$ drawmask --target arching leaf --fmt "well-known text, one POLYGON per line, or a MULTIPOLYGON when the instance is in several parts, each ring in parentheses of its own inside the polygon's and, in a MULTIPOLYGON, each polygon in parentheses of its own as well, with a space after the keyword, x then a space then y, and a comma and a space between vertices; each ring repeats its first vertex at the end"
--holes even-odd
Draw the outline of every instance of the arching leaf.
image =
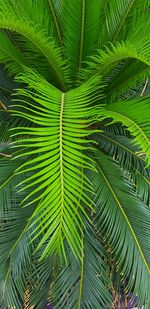
POLYGON ((146 156, 149 165, 150 161, 150 130, 148 125, 149 119, 150 108, 149 101, 149 97, 143 98, 141 96, 141 98, 133 100, 129 100, 119 101, 115 103, 111 104, 107 106, 106 114, 105 118, 109 117, 114 119, 114 121, 118 121, 123 123, 128 129, 134 137, 134 138, 133 142, 140 147, 142 151, 146 156))
POLYGON ((95 85, 100 82, 99 78, 94 79, 80 87, 67 93, 63 93, 46 82, 43 78, 32 72, 28 71, 25 75, 20 76, 20 80, 26 82, 29 86, 29 90, 18 90, 18 94, 24 96, 22 102, 17 106, 18 110, 12 111, 14 115, 18 115, 23 118, 27 119, 36 125, 36 127, 20 128, 18 133, 13 136, 27 135, 27 138, 22 138, 15 143, 26 150, 15 158, 26 155, 33 155, 32 159, 23 164, 20 172, 31 171, 36 171, 33 175, 27 178, 23 183, 26 184, 25 189, 31 188, 36 185, 37 187, 23 200, 28 205, 34 202, 38 202, 35 212, 32 219, 38 214, 42 214, 36 220, 38 224, 36 237, 45 230, 46 232, 38 246, 38 249, 51 236, 50 240, 42 256, 43 257, 56 249, 64 254, 64 238, 66 238, 75 254, 80 255, 81 243, 82 220, 80 214, 81 211, 86 217, 85 207, 92 208, 92 200, 86 195, 85 190, 93 191, 89 180, 84 176, 83 171, 86 168, 91 168, 91 162, 88 157, 84 154, 84 150, 88 148, 86 137, 91 133, 90 126, 95 121, 97 110, 92 108, 93 101, 97 100, 97 96, 102 96, 96 92, 100 90, 100 86, 95 85), (26 202, 30 196, 31 201, 26 202), (95 90, 93 93, 93 86, 95 90))
POLYGON ((123 280, 127 280, 127 288, 130 292, 133 288, 138 297, 139 303, 142 305, 146 303, 148 308, 150 301, 148 289, 150 282, 150 261, 149 257, 150 247, 149 237, 150 217, 150 211, 137 197, 130 181, 117 166, 105 155, 99 151, 98 151, 93 154, 98 173, 93 175, 93 183, 95 188, 96 198, 95 197, 97 217, 96 222, 97 226, 104 235, 106 243, 108 244, 111 249, 117 269, 121 273, 123 280))

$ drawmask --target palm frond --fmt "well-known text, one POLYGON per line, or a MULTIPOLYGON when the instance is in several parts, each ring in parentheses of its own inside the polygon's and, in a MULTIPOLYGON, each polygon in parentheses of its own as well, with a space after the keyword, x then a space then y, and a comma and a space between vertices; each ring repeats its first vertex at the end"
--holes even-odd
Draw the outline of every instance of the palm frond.
POLYGON ((140 98, 132 100, 125 100, 114 103, 107 106, 106 116, 103 115, 102 117, 107 118, 109 117, 114 119, 114 121, 122 122, 128 129, 130 131, 134 138, 133 143, 134 143, 139 146, 142 151, 146 156, 149 165, 150 159, 150 139, 149 141, 150 135, 149 126, 146 125, 149 121, 150 106, 149 105, 149 97, 143 97, 145 98, 140 97, 140 98))
POLYGON ((148 167, 147 171, 147 175, 143 175, 143 174, 137 171, 137 173, 135 175, 135 181, 137 194, 142 201, 149 207, 150 207, 150 170, 148 167))
MULTIPOLYGON (((136 61, 141 62, 144 66, 144 68, 148 69, 150 65, 149 57, 145 58, 147 57, 137 48, 135 44, 130 43, 130 41, 124 41, 124 42, 112 44, 111 42, 108 46, 105 46, 105 49, 99 49, 95 55, 90 57, 88 61, 86 61, 87 66, 86 68, 82 70, 81 75, 84 81, 85 80, 86 80, 95 74, 102 74, 102 75, 107 77, 116 66, 119 63, 132 59, 133 62, 134 58, 136 61)), ((129 79, 129 75, 128 73, 128 77, 129 79)))
POLYGON ((146 20, 146 15, 148 18, 148 14, 149 0, 144 1, 144 3, 140 0, 139 1, 133 0, 120 0, 119 2, 112 0, 114 1, 106 1, 105 6, 105 20, 103 24, 103 28, 101 30, 102 34, 101 35, 101 46, 105 45, 107 41, 108 42, 113 42, 117 41, 119 42, 126 39, 127 36, 128 38, 128 32, 135 27, 135 23, 133 23, 134 19, 136 19, 136 24, 137 28, 141 23, 141 20, 139 20, 138 16, 142 15, 144 10, 145 17, 144 20, 146 20))
POLYGON ((75 259, 72 253, 68 253, 68 266, 62 266, 61 271, 57 274, 54 283, 54 287, 52 291, 55 302, 55 307, 58 308, 92 308, 104 308, 109 304, 111 307, 112 302, 111 295, 109 290, 110 286, 108 274, 109 274, 109 267, 105 264, 103 259, 107 257, 107 253, 104 248, 102 244, 100 238, 98 240, 92 225, 86 222, 86 228, 85 235, 83 239, 83 251, 81 263, 75 259))
POLYGON ((114 134, 106 131, 98 133, 97 133, 91 136, 97 143, 97 147, 106 154, 112 157, 115 161, 119 163, 119 165, 129 172, 132 173, 136 173, 136 171, 138 171, 142 174, 146 176, 147 176, 147 172, 146 165, 147 163, 145 158, 141 155, 139 150, 133 143, 133 139, 130 138, 126 136, 118 135, 114 134))
POLYGON ((0 39, 1 43, 0 48, 0 63, 6 63, 6 67, 8 70, 10 74, 20 73, 19 72, 24 69, 23 68, 26 64, 26 62, 22 54, 18 48, 14 46, 10 39, 9 38, 6 33, 1 32, 0 35, 0 39))
MULTIPOLYGON (((6 1, 1 1, 0 14, 0 28, 6 30, 6 29, 11 32, 15 32, 15 33, 20 35, 34 45, 41 54, 46 61, 47 65, 50 71, 51 80, 56 80, 60 88, 64 90, 66 89, 66 85, 68 82, 68 76, 67 69, 65 66, 65 62, 62 58, 61 53, 61 49, 56 46, 54 38, 50 38, 46 32, 45 28, 39 28, 37 24, 33 24, 34 21, 30 20, 26 11, 18 9, 19 4, 10 0, 9 1, 6 6, 6 1), (21 15, 17 14, 21 11, 21 15)), ((31 3, 34 8, 34 4, 32 1, 31 3)), ((18 45, 19 47, 19 42, 18 45)))
POLYGON ((148 65, 144 63, 140 62, 135 59, 130 59, 126 61, 119 63, 112 71, 106 79, 106 84, 108 84, 107 89, 106 87, 107 96, 107 100, 111 103, 115 100, 126 99, 130 97, 137 97, 139 91, 138 91, 149 76, 149 72, 150 70, 148 65))
POLYGON ((58 42, 60 47, 64 46, 63 45, 63 41, 62 24, 62 16, 63 4, 63 0, 60 0, 56 2, 55 0, 47 0, 48 10, 53 21, 55 31, 56 35, 56 39, 58 42))
POLYGON ((1 274, 0 279, 0 299, 1 305, 14 306, 20 309, 25 301, 27 292, 28 292, 28 304, 35 305, 40 309, 41 307, 45 305, 48 295, 49 286, 51 282, 52 265, 49 258, 43 261, 39 262, 41 252, 33 255, 37 242, 31 243, 30 233, 31 235, 33 228, 27 229, 29 219, 32 215, 36 206, 31 204, 30 208, 23 208, 21 204, 22 200, 28 193, 28 191, 24 192, 18 192, 16 186, 24 179, 30 175, 26 174, 17 175, 16 172, 17 167, 22 164, 22 159, 15 161, 6 158, 0 160, 1 175, 0 184, 0 212, 1 216, 0 223, 1 227, 0 234, 0 248, 1 252, 0 259, 0 270, 1 274), (22 225, 22 218, 24 218, 24 222, 22 225))
POLYGON ((34 215, 41 212, 42 221, 38 223, 37 235, 41 234, 44 229, 49 227, 38 247, 39 248, 44 243, 47 238, 52 236, 42 256, 43 257, 56 249, 60 252, 64 250, 63 238, 66 238, 74 252, 79 254, 81 246, 81 240, 80 236, 82 221, 79 211, 86 215, 84 208, 83 203, 91 208, 92 201, 87 196, 84 191, 87 190, 92 190, 89 180, 83 175, 83 169, 92 167, 90 161, 86 155, 82 152, 88 147, 86 137, 91 133, 90 126, 95 121, 97 110, 93 109, 92 104, 101 94, 96 92, 101 89, 99 78, 94 79, 80 87, 67 93, 63 93, 46 82, 43 78, 32 72, 29 71, 18 79, 28 84, 29 90, 18 89, 18 94, 24 98, 21 103, 17 106, 18 110, 12 110, 12 114, 27 119, 39 127, 27 128, 21 127, 19 132, 13 134, 13 136, 28 135, 28 137, 16 141, 17 146, 23 147, 26 150, 15 158, 26 155, 34 155, 33 159, 27 161, 18 172, 35 171, 35 173, 24 181, 26 184, 25 189, 38 185, 24 200, 28 206, 32 202, 39 202, 34 215), (35 102, 30 104, 30 98, 35 102), (27 202, 29 197, 33 200, 27 202), (93 86, 96 88, 93 93, 93 86))
POLYGON ((147 308, 150 304, 149 290, 150 278, 150 269, 149 265, 150 261, 149 257, 150 247, 149 237, 150 217, 150 211, 137 197, 130 181, 116 165, 105 155, 99 151, 98 151, 93 154, 97 168, 98 173, 93 175, 93 183, 95 187, 96 199, 95 197, 97 215, 96 222, 97 226, 103 234, 106 242, 109 246, 114 258, 114 262, 118 271, 122 274, 122 280, 127 280, 127 290, 134 290, 135 294, 138 294, 139 304, 140 305, 146 304, 147 308))
POLYGON ((64 46, 66 55, 69 60, 69 63, 72 76, 75 78, 78 74, 81 68, 83 62, 86 58, 87 55, 91 55, 95 47, 98 36, 99 19, 100 15, 99 0, 94 0, 91 2, 90 0, 84 1, 86 0, 74 0, 72 1, 66 0, 64 7, 64 18, 65 22, 64 27, 64 46), (92 18, 90 17, 92 13, 92 18))

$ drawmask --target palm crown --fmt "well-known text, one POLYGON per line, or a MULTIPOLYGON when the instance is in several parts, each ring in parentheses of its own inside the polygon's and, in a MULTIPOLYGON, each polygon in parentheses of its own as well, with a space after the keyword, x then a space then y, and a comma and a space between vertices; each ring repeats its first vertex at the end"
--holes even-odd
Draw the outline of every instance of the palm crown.
POLYGON ((149 0, 122 0, 118 1, 92 0, 0 0, 0 39, 1 87, 0 120, 1 131, 0 142, 0 214, 1 218, 0 241, 0 264, 1 306, 14 306, 18 309, 25 303, 26 308, 32 306, 41 309, 48 300, 52 301, 56 308, 112 308, 112 289, 118 290, 122 281, 127 292, 132 290, 138 297, 139 305, 145 304, 145 308, 150 308, 150 220, 149 197, 150 129, 149 120, 150 110, 149 95, 144 95, 150 68, 150 44, 149 29, 150 25, 149 0))

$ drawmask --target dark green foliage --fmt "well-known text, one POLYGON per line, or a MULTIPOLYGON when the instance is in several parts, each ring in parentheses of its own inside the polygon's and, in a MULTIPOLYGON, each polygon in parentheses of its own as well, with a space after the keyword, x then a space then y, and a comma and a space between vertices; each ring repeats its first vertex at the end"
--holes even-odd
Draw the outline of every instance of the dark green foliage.
POLYGON ((131 291, 138 296, 139 307, 150 308, 150 179, 150 103, 149 86, 150 58, 150 38, 149 34, 150 24, 150 0, 91 0, 0 0, 0 7, 0 149, 0 306, 14 306, 21 309, 23 302, 27 308, 43 309, 48 301, 53 303, 55 308, 80 309, 92 308, 97 309, 113 308, 112 290, 118 291, 118 282, 124 282, 126 292, 131 291))

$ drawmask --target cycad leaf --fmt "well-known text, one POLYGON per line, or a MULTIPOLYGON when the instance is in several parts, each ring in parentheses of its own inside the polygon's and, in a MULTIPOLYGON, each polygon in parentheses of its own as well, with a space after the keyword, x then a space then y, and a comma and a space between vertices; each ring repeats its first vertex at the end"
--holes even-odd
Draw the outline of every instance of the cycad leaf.
POLYGON ((7 158, 5 158, 0 160, 1 175, 0 180, 0 223, 1 227, 0 232, 0 274, 1 272, 0 281, 0 301, 1 305, 5 305, 12 306, 16 305, 18 309, 22 308, 21 300, 19 297, 19 295, 23 297, 25 290, 26 281, 22 267, 25 260, 24 265, 28 262, 29 246, 28 235, 25 237, 21 237, 22 232, 27 224, 27 219, 32 215, 33 209, 22 209, 20 206, 24 194, 17 192, 16 186, 19 182, 23 180, 24 175, 16 175, 15 172, 16 168, 23 163, 22 159, 15 162, 7 158), (20 280, 18 277, 18 271, 16 271, 17 267, 21 271, 20 280), (13 248, 17 248, 17 253, 13 257, 14 251, 12 255, 13 248), (22 222, 22 215, 24 218, 24 222, 22 222), (20 238, 22 242, 20 245, 20 238))
MULTIPOLYGON (((11 32, 14 32, 22 37, 34 45, 42 56, 46 61, 45 70, 49 66, 50 74, 50 80, 56 81, 60 88, 64 91, 66 90, 66 83, 68 83, 68 72, 65 66, 65 62, 62 58, 61 54, 61 50, 56 45, 54 38, 49 36, 47 28, 43 27, 43 28, 39 27, 40 23, 36 23, 36 20, 42 16, 37 14, 35 20, 29 19, 30 15, 28 11, 26 12, 24 6, 21 7, 18 2, 10 0, 6 3, 5 1, 1 1, 0 10, 0 28, 5 30, 6 29, 11 32)), ((34 5, 38 9, 38 4, 34 2, 34 3, 30 1, 32 12, 35 10, 34 5)), ((17 43, 19 47, 23 48, 22 45, 22 40, 19 45, 19 40, 17 43)), ((44 21, 47 19, 43 17, 44 21)))
POLYGON ((142 201, 149 207, 150 207, 150 170, 148 167, 147 171, 147 175, 143 175, 143 174, 137 171, 137 173, 135 175, 135 179, 134 179, 135 181, 137 194, 142 201))
POLYGON ((109 290, 109 267, 104 263, 103 258, 107 259, 107 253, 101 242, 101 238, 97 239, 97 236, 94 230, 93 226, 86 222, 86 229, 85 234, 83 240, 83 251, 81 263, 75 259, 73 255, 69 253, 68 264, 67 266, 63 266, 60 272, 56 276, 52 292, 55 302, 55 308, 69 308, 67 309, 76 308, 98 308, 102 309, 112 304, 111 296, 109 290))
POLYGON ((74 77, 80 70, 82 65, 82 61, 85 60, 87 55, 91 55, 94 49, 97 40, 99 23, 100 11, 99 0, 92 0, 94 1, 86 0, 88 1, 82 0, 77 0, 69 1, 71 0, 66 0, 64 7, 64 17, 65 21, 64 28, 64 46, 66 55, 69 60, 69 64, 71 68, 71 72, 74 77))
POLYGON ((143 154, 145 154, 149 165, 150 163, 150 131, 149 120, 150 108, 149 99, 148 97, 142 98, 141 96, 141 98, 130 100, 119 101, 115 103, 111 104, 107 106, 106 117, 109 117, 114 119, 114 121, 122 122, 128 129, 130 131, 134 138, 133 142, 137 145, 142 149, 143 154))
POLYGON ((45 304, 47 299, 49 287, 51 282, 52 264, 49 257, 46 260, 39 262, 40 255, 43 250, 39 253, 33 255, 34 250, 36 247, 36 242, 29 243, 30 241, 30 235, 32 232, 32 228, 27 231, 28 221, 35 209, 34 204, 27 208, 23 208, 21 204, 22 200, 29 191, 19 192, 17 191, 16 186, 29 175, 24 174, 16 175, 15 171, 18 166, 22 164, 22 159, 16 161, 6 158, 0 160, 1 175, 0 180, 0 223, 1 227, 0 232, 0 279, 0 304, 2 308, 7 305, 12 307, 15 306, 20 309, 25 302, 28 309, 29 305, 36 305, 38 309, 41 309, 45 304), (23 223, 22 218, 24 218, 23 223))
POLYGON ((150 242, 149 238, 150 232, 150 211, 136 196, 129 179, 127 179, 121 170, 105 155, 98 150, 94 155, 98 173, 93 175, 93 181, 95 188, 96 196, 95 200, 96 204, 97 219, 96 220, 97 227, 101 230, 105 237, 106 242, 111 249, 117 269, 122 274, 123 280, 126 279, 128 283, 126 288, 130 291, 134 288, 134 292, 138 294, 139 305, 147 304, 148 309, 150 305, 149 284, 150 286, 150 242))
POLYGON ((35 173, 24 181, 26 184, 25 188, 31 188, 36 185, 37 187, 25 198, 24 203, 30 197, 33 201, 28 201, 27 205, 33 202, 39 202, 34 215, 40 214, 41 220, 38 225, 36 237, 44 231, 46 232, 38 246, 38 248, 51 236, 50 240, 42 256, 49 254, 57 248, 60 253, 64 250, 64 237, 67 239, 74 253, 79 254, 81 246, 81 240, 80 235, 82 222, 80 211, 86 215, 83 204, 91 208, 93 203, 90 198, 85 194, 85 190, 92 190, 90 182, 83 173, 84 168, 91 168, 91 163, 89 158, 84 154, 84 150, 88 147, 86 137, 91 133, 90 126, 95 121, 97 112, 91 105, 100 95, 100 81, 97 77, 78 88, 67 93, 63 93, 52 86, 38 75, 28 71, 26 75, 22 75, 19 80, 29 84, 29 90, 18 90, 18 94, 24 97, 22 104, 18 104, 18 110, 12 112, 16 115, 29 120, 38 127, 33 128, 20 128, 20 132, 14 134, 17 136, 27 134, 27 138, 16 141, 18 148, 18 144, 26 150, 17 157, 29 154, 33 155, 32 159, 27 161, 22 167, 21 172, 28 171, 35 171, 35 173))
MULTIPOLYGON (((131 44, 130 42, 124 41, 125 42, 117 43, 113 44, 111 43, 103 49, 99 49, 95 55, 90 57, 88 61, 86 62, 87 64, 87 68, 82 70, 82 76, 83 80, 86 80, 95 74, 100 73, 98 74, 103 74, 105 77, 109 73, 115 68, 117 64, 130 59, 134 60, 141 62, 144 66, 145 70, 149 68, 150 64, 149 57, 146 57, 141 50, 136 47, 136 44, 131 44)), ((128 80, 130 76, 128 73, 128 80)))
MULTIPOLYGON (((142 14, 145 9, 148 8, 149 2, 148 0, 144 1, 145 2, 141 1, 131 0, 120 0, 119 2, 117 1, 107 1, 105 4, 105 22, 103 25, 101 39, 101 44, 103 45, 107 43, 105 42, 113 42, 123 40, 125 39, 131 26, 132 30, 133 24, 130 23, 134 21, 134 15, 137 20, 138 15, 142 14)), ((140 24, 140 22, 138 19, 138 24, 140 24)), ((148 10, 145 14, 147 13, 148 16, 148 10)))
POLYGON ((62 47, 63 44, 62 39, 62 22, 61 18, 63 7, 63 0, 60 0, 56 2, 55 0, 47 0, 48 10, 53 21, 54 26, 54 30, 56 34, 56 37, 60 47, 62 47))
POLYGON ((23 70, 23 66, 26 65, 26 62, 23 55, 20 51, 11 41, 6 33, 2 32, 0 32, 0 43, 1 41, 0 48, 0 63, 6 63, 6 67, 11 74, 19 73, 22 68, 23 70))
POLYGON ((148 176, 147 169, 145 169, 147 163, 145 158, 140 152, 137 146, 136 146, 132 143, 133 141, 133 137, 132 139, 126 136, 118 135, 114 134, 110 132, 104 132, 97 133, 91 136, 97 143, 98 148, 106 154, 110 156, 114 159, 119 163, 119 165, 132 174, 136 173, 136 171, 139 171, 144 176, 148 176))

